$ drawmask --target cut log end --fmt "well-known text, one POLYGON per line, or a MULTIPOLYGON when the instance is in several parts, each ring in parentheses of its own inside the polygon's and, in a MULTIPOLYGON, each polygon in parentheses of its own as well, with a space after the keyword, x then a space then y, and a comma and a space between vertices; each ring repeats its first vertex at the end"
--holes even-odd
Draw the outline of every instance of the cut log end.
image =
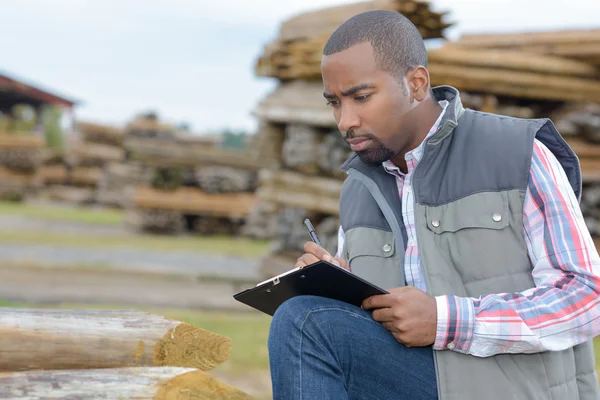
POLYGON ((192 371, 177 376, 166 382, 156 393, 155 400, 203 399, 224 400, 247 400, 252 399, 252 397, 237 389, 217 380, 211 376, 201 371, 192 371))
POLYGON ((158 341, 154 348, 153 355, 154 366, 173 366, 197 368, 204 371, 211 370, 229 358, 231 347, 231 339, 215 334, 211 332, 183 323, 168 331, 162 339, 158 341))

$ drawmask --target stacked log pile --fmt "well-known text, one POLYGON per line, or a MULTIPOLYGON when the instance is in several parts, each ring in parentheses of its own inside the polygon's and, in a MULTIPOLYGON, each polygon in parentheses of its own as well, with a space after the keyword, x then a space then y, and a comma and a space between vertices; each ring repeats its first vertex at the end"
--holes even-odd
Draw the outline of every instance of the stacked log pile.
MULTIPOLYGON (((267 276, 289 269, 302 250, 302 243, 309 240, 301 221, 307 216, 323 226, 316 229, 330 251, 336 251, 337 218, 340 186, 343 178, 338 169, 349 154, 349 148, 342 142, 330 109, 325 106, 320 70, 321 54, 326 41, 335 28, 353 15, 370 9, 390 9, 403 13, 416 24, 425 39, 442 37, 444 29, 450 25, 443 20, 444 13, 431 12, 426 2, 398 1, 376 1, 320 10, 295 17, 282 23, 278 39, 266 46, 258 59, 255 70, 257 75, 279 79, 279 86, 256 106, 255 114, 261 121, 257 143, 277 142, 278 148, 271 147, 266 151, 271 159, 270 170, 261 174, 257 194, 261 202, 253 211, 251 221, 256 225, 247 229, 249 235, 256 235, 260 227, 269 227, 265 235, 275 239, 272 254, 265 260, 263 270, 267 276)), ((593 143, 600 143, 600 78, 598 51, 600 31, 534 33, 521 35, 470 35, 428 50, 432 86, 449 85, 459 88, 464 105, 469 108, 522 118, 550 117, 581 158, 585 185, 583 207, 590 230, 600 236, 600 212, 595 211, 600 205, 600 196, 594 195, 595 182, 600 176, 600 154, 593 143)))
POLYGON ((28 195, 36 193, 41 185, 39 170, 42 161, 44 148, 45 144, 43 138, 35 136, 31 133, 7 132, 0 132, 0 198, 7 200, 17 201, 21 201, 28 195))
POLYGON ((52 157, 47 159, 41 170, 42 177, 52 199, 77 204, 88 204, 98 202, 97 191, 99 184, 104 179, 106 166, 112 163, 121 163, 125 157, 123 142, 124 136, 122 130, 115 127, 83 122, 78 122, 77 129, 79 136, 71 140, 65 154, 61 157, 52 157))
POLYGON ((229 359, 231 339, 190 325, 151 314, 134 311, 110 311, 39 310, 0 308, 0 398, 57 399, 153 399, 187 398, 204 399, 252 399, 249 395, 215 378, 207 372, 229 359))
POLYGON ((257 173, 263 162, 257 153, 252 151, 224 149, 212 140, 190 135, 183 135, 168 131, 164 125, 147 118, 143 121, 139 119, 128 126, 124 146, 126 150, 129 164, 136 163, 146 174, 143 183, 136 184, 131 190, 131 203, 128 209, 127 221, 136 229, 153 232, 178 233, 189 231, 202 235, 215 234, 237 235, 242 228, 255 201, 254 191, 256 187, 257 173))

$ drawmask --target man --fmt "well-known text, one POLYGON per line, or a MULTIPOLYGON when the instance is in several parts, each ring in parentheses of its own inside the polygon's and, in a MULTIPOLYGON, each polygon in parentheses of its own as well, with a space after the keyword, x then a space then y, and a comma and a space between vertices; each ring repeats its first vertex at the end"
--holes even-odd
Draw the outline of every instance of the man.
POLYGON ((389 11, 373 11, 357 15, 339 27, 325 45, 321 67, 326 98, 342 134, 355 153, 342 167, 348 174, 341 193, 339 249, 336 258, 309 241, 297 267, 327 259, 388 290, 391 294, 367 298, 360 308, 325 298, 301 296, 285 302, 273 317, 269 343, 274 399, 554 399, 600 399, 591 339, 600 333, 600 260, 578 206, 581 190, 579 161, 548 119, 526 120, 464 110, 457 89, 446 86, 431 89, 425 46, 416 28, 403 16, 389 11))

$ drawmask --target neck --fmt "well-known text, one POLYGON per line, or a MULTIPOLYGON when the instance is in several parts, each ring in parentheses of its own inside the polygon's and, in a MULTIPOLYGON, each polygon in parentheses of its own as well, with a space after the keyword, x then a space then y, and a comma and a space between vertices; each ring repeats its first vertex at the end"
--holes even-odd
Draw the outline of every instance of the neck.
POLYGON ((420 109, 415 110, 416 112, 414 116, 415 126, 410 131, 415 132, 412 136, 411 142, 396 156, 391 161, 404 173, 408 173, 407 164, 405 158, 406 153, 410 152, 419 146, 424 140, 434 124, 439 117, 442 111, 442 108, 434 98, 430 96, 427 100, 424 101, 420 109))

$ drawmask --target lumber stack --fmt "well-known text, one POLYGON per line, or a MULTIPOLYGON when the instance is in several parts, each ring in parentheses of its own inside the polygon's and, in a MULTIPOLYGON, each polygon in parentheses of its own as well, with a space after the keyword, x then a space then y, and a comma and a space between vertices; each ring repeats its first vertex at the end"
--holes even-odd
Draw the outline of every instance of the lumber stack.
POLYGON ((27 132, 0 132, 0 198, 8 200, 19 201, 28 195, 37 192, 41 184, 40 177, 38 173, 42 161, 45 144, 42 137, 35 136, 31 133, 27 132))
POLYGON ((105 168, 108 164, 124 162, 125 154, 123 146, 124 134, 122 129, 115 127, 85 122, 78 122, 76 128, 78 135, 70 140, 65 153, 49 155, 44 161, 40 174, 47 190, 49 197, 54 200, 75 204, 87 204, 98 203, 98 186, 105 176, 105 168))
POLYGON ((452 25, 443 21, 444 13, 431 11, 429 2, 413 0, 376 0, 341 6, 310 12, 293 17, 283 23, 280 29, 279 36, 276 40, 265 47, 262 54, 257 61, 256 68, 257 74, 261 76, 275 77, 283 80, 298 79, 311 79, 319 69, 322 50, 329 36, 338 26, 358 13, 373 10, 389 10, 401 13, 413 22, 418 28, 422 36, 428 39, 443 37, 443 31, 452 25))
POLYGON ((196 136, 165 132, 164 125, 146 118, 142 124, 139 118, 128 126, 124 143, 129 163, 144 171, 144 181, 131 185, 126 219, 131 226, 142 231, 173 233, 191 232, 203 235, 216 234, 237 235, 243 227, 254 202, 254 192, 256 188, 257 173, 264 161, 257 152, 250 150, 236 150, 222 148, 212 140, 196 136))
POLYGON ((251 399, 249 395, 215 378, 207 372, 229 359, 231 339, 181 322, 142 312, 117 310, 97 311, 75 310, 44 310, 0 308, 0 398, 57 399, 168 399, 181 397, 203 399, 251 399))

